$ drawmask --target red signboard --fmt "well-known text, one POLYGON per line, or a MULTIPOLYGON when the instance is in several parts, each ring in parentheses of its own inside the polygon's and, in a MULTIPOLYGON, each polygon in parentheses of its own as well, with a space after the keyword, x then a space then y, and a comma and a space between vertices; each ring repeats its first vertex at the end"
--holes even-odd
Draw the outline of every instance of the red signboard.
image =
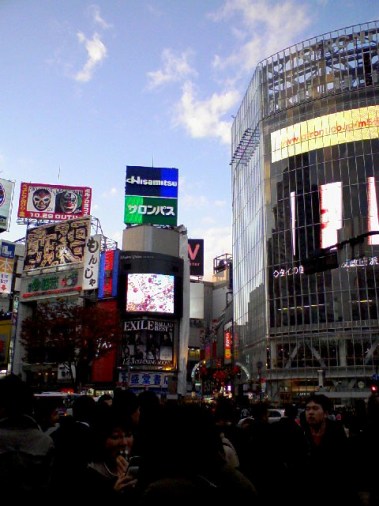
POLYGON ((53 185, 37 183, 29 183, 21 182, 18 214, 18 218, 31 219, 61 221, 90 215, 91 203, 92 189, 88 187, 53 185))

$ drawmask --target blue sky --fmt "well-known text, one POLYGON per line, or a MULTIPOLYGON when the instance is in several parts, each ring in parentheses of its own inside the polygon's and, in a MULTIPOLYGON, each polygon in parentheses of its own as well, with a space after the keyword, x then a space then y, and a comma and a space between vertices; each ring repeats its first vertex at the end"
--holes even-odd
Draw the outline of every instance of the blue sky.
POLYGON ((16 224, 20 182, 30 182, 92 187, 93 193, 91 214, 99 219, 104 235, 118 242, 120 248, 123 228, 125 171, 127 165, 174 167, 179 169, 178 223, 187 227, 189 238, 204 239, 206 268, 205 279, 210 279, 214 257, 231 252, 230 128, 257 62, 299 41, 336 29, 379 18, 379 3, 373 0, 128 0, 0 0, 1 65, 0 70, 0 177, 16 181, 10 230, 1 234, 1 239, 13 241, 25 236, 27 226, 16 224))

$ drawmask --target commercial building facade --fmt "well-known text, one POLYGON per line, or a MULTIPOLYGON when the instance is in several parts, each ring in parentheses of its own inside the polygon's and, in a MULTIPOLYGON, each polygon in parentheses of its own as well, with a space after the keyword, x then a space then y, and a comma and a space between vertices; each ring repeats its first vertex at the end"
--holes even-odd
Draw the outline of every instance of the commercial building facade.
POLYGON ((290 47, 259 62, 232 126, 233 253, 235 358, 249 370, 252 378, 259 376, 265 385, 264 393, 274 401, 299 400, 310 391, 322 390, 332 397, 343 400, 368 397, 372 377, 378 374, 379 354, 378 294, 379 282, 379 238, 378 203, 379 181, 379 65, 378 56, 379 22, 373 21, 318 36, 290 47), (304 270, 305 262, 320 251, 338 254, 337 267, 308 275, 304 270))

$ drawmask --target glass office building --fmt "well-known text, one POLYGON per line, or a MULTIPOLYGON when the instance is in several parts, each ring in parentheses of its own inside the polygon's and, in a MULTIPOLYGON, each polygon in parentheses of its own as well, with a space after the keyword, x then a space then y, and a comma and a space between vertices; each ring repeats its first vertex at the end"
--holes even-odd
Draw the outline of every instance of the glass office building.
POLYGON ((234 339, 236 360, 248 368, 252 380, 259 379, 263 393, 274 401, 299 400, 311 391, 320 390, 337 399, 345 400, 368 397, 373 376, 378 375, 379 357, 379 64, 378 56, 379 21, 375 21, 337 30, 302 42, 271 56, 258 64, 232 126, 233 256, 234 307, 234 339), (321 260, 317 261, 314 274, 305 268, 310 258, 327 254, 334 263, 323 269, 321 260))

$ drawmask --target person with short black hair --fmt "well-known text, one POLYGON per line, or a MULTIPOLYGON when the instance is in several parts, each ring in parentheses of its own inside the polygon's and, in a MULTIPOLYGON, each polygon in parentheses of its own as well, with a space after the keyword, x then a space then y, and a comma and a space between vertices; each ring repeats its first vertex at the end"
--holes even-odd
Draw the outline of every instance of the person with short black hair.
POLYGON ((308 453, 305 465, 304 481, 307 494, 307 506, 318 506, 327 499, 327 504, 338 504, 349 506, 354 504, 354 498, 351 473, 352 465, 349 453, 348 439, 341 422, 330 419, 329 415, 332 408, 331 400, 325 395, 314 393, 309 396, 305 404, 305 423, 304 432, 308 447, 308 453))

